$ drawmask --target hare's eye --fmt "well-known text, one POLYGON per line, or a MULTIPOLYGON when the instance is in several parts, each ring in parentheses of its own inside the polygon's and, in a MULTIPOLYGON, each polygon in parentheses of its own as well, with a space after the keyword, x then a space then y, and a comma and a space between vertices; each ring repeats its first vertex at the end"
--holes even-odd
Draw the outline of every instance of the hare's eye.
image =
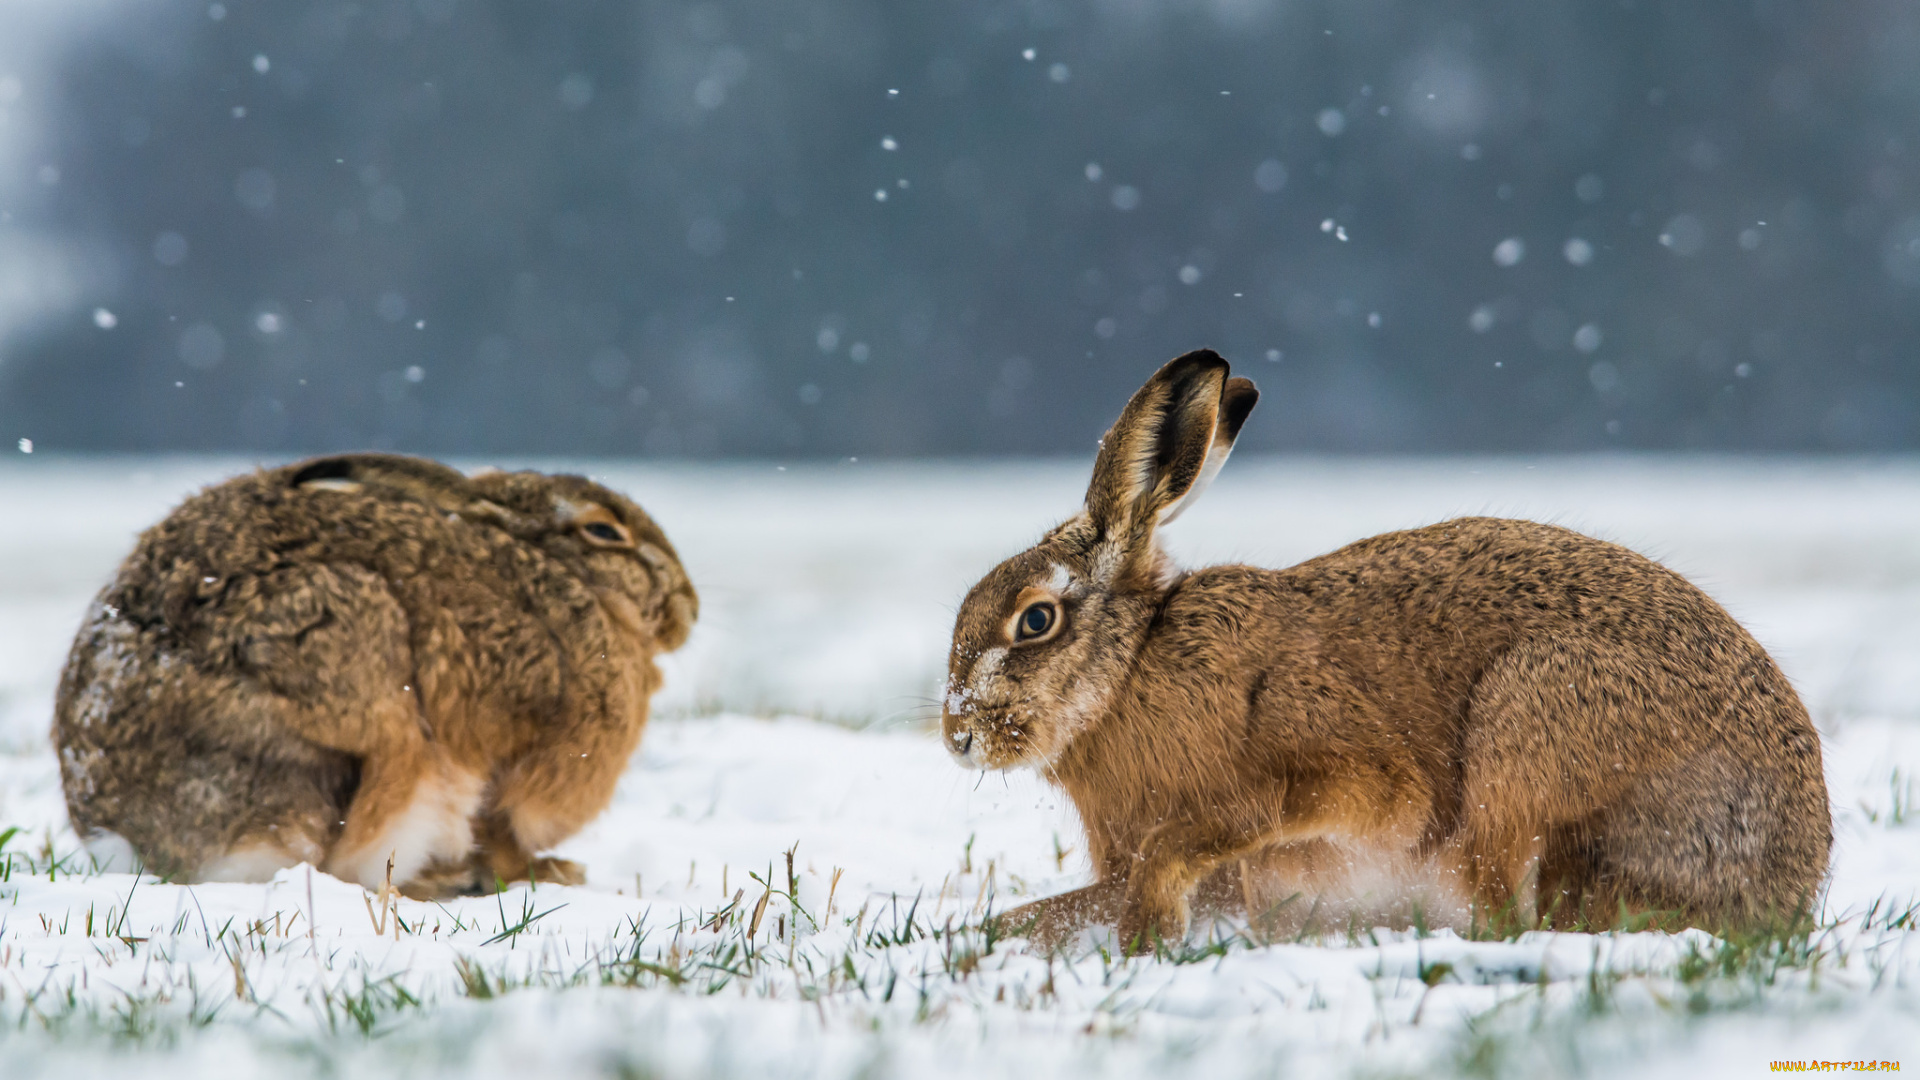
POLYGON ((1057 617, 1057 613, 1054 603, 1043 601, 1029 606, 1021 615, 1018 624, 1017 636, 1019 640, 1029 640, 1043 636, 1052 628, 1057 617))
POLYGON ((624 544, 628 542, 628 538, 623 530, 615 525, 602 522, 593 522, 583 526, 583 532, 590 537, 611 544, 624 544))

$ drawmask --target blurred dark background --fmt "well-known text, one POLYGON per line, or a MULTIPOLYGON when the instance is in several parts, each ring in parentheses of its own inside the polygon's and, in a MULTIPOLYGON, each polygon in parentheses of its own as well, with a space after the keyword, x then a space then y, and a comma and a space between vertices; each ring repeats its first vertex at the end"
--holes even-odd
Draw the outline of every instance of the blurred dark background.
POLYGON ((369 446, 447 453, 524 452, 678 456, 1084 452, 1150 370, 1188 348, 1219 348, 1266 393, 1242 446, 1383 452, 1595 449, 1878 450, 1920 447, 1920 7, 1901 0, 1825 4, 1539 0, 1133 0, 958 3, 401 0, 163 4, 97 4, 0 86, 0 431, 50 449, 294 451, 369 446))

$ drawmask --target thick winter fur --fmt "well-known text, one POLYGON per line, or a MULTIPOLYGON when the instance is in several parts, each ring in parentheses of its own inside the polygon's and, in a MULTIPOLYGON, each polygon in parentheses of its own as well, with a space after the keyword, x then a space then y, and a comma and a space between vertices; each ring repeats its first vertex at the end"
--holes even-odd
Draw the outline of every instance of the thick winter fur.
POLYGON ((1266 913, 1297 895, 1293 911, 1364 903, 1371 914, 1423 904, 1430 919, 1515 918, 1524 923, 1608 927, 1629 913, 1715 929, 1793 916, 1813 901, 1828 869, 1831 829, 1818 737, 1792 687, 1761 647, 1717 604, 1678 575, 1627 549, 1551 525, 1471 517, 1368 539, 1284 571, 1229 565, 1182 572, 1156 546, 1153 531, 1217 471, 1257 394, 1205 350, 1172 361, 1136 394, 1102 444, 1084 509, 973 587, 957 616, 943 726, 948 749, 969 768, 1034 767, 1069 795, 1085 827, 1096 883, 1008 913, 1007 924, 1055 939, 1090 921, 1113 921, 1131 948, 1185 933, 1191 905, 1266 913))
POLYGON ((536 857, 601 812, 639 739, 660 676, 652 658, 683 643, 697 614, 697 598, 667 538, 636 504, 582 477, 498 472, 470 478, 428 460, 370 454, 329 458, 242 476, 198 493, 144 535, 85 619, 62 676, 53 731, 73 826, 108 851, 124 841, 150 870, 182 879, 258 879, 305 860, 370 887, 387 879, 418 896, 488 889, 498 879, 581 880, 578 865, 536 857))

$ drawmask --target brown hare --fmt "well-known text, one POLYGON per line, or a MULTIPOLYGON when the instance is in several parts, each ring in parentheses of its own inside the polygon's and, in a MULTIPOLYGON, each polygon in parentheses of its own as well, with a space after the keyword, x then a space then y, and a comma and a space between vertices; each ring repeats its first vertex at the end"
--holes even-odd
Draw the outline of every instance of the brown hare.
POLYGON ((372 888, 388 878, 416 897, 490 889, 496 879, 583 880, 577 864, 536 857, 604 810, 639 738, 660 676, 653 657, 682 645, 697 615, 697 597, 662 530, 633 502, 581 477, 503 471, 471 477, 430 460, 358 453, 241 475, 193 496, 143 536, 93 606, 73 646, 58 691, 53 732, 73 827, 104 850, 124 844, 151 871, 185 880, 262 880, 302 860, 372 888))
POLYGON ((1121 943, 1136 950, 1185 934, 1191 903, 1261 913, 1293 896, 1333 896, 1387 880, 1449 896, 1454 916, 1603 928, 1633 911, 1660 925, 1740 926, 1798 914, 1814 901, 1828 867, 1831 823, 1817 735, 1792 687, 1762 648, 1723 609, 1680 576, 1627 549, 1542 523, 1470 517, 1372 538, 1285 570, 1228 565, 1181 571, 1156 545, 1155 530, 1188 506, 1221 467, 1258 394, 1215 353, 1199 350, 1168 363, 1131 399, 1102 443, 1082 510, 975 584, 957 614, 942 727, 948 750, 968 768, 1032 767, 1067 793, 1083 823, 1095 884, 1007 912, 1001 924, 1054 942, 1089 922, 1116 922, 1121 943))

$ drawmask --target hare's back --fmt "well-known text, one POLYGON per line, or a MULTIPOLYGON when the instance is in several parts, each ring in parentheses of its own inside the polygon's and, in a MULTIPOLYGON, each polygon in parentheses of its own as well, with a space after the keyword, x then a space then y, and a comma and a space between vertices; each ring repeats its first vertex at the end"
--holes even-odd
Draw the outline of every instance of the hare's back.
POLYGON ((1783 673, 1747 631, 1713 599, 1675 572, 1629 549, 1548 524, 1491 518, 1465 518, 1369 538, 1285 570, 1219 566, 1193 575, 1168 607, 1162 638, 1204 640, 1226 666, 1260 672, 1277 709, 1324 682, 1344 717, 1392 731, 1415 718, 1440 750, 1456 742, 1495 675, 1532 657, 1540 685, 1515 689, 1548 713, 1538 720, 1580 742, 1603 726, 1629 725, 1651 738, 1676 728, 1712 742, 1736 740, 1753 756, 1790 731, 1795 745, 1813 745, 1811 723, 1783 673), (1594 714, 1599 700, 1639 703, 1616 720, 1601 722, 1594 714), (1224 619, 1238 628, 1228 641, 1211 629, 1224 619))
POLYGON ((1502 651, 1518 639, 1553 632, 1588 634, 1609 640, 1672 647, 1759 647, 1723 608, 1681 575, 1626 547, 1557 526, 1522 520, 1472 517, 1372 537, 1278 573, 1286 589, 1311 600, 1312 606, 1362 632, 1371 627, 1402 634, 1424 626, 1453 640, 1476 643, 1481 650, 1502 651))
POLYGON ((143 535, 121 570, 120 581, 134 587, 162 586, 201 595, 231 595, 229 578, 263 577, 281 568, 337 562, 357 564, 390 579, 431 570, 451 559, 482 560, 485 550, 480 530, 452 519, 430 502, 379 491, 345 491, 319 483, 296 483, 297 473, 291 467, 242 475, 195 494, 143 535))
MULTIPOLYGON (((243 748, 242 758, 303 757, 324 717, 355 717, 411 681, 414 617, 423 597, 408 596, 406 564, 420 565, 436 547, 432 517, 407 507, 371 507, 343 493, 298 490, 278 470, 242 476, 197 493, 142 536, 94 605, 69 654, 55 708, 55 736, 70 757, 72 789, 90 793, 109 771, 155 787, 154 777, 216 748, 243 748)), ((440 575, 471 590, 485 574, 440 575)))
POLYGON ((1666 771, 1695 778, 1721 771, 1767 788, 1809 836, 1825 833, 1818 735, 1790 682, 1765 650, 1727 611, 1680 575, 1629 549, 1555 526, 1503 519, 1467 518, 1372 538, 1274 575, 1278 593, 1293 592, 1277 633, 1275 656, 1292 665, 1309 650, 1335 654, 1343 670, 1359 673, 1354 712, 1388 729, 1412 707, 1430 719, 1436 747, 1522 764, 1538 776, 1511 789, 1552 793, 1574 777, 1596 792, 1628 776, 1666 771))

